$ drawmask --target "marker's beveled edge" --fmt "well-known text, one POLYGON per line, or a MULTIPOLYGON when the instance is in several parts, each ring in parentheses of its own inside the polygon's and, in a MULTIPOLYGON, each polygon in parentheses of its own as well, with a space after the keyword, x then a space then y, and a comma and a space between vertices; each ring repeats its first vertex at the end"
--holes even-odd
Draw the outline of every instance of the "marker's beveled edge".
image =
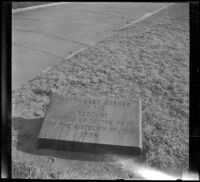
POLYGON ((45 119, 48 113, 51 108, 50 106, 51 106, 53 102, 53 98, 55 97, 53 93, 51 93, 50 96, 50 100, 48 104, 47 105, 47 109, 44 116, 43 123, 42 123, 38 137, 39 138, 41 138, 42 129, 44 125, 45 119))
POLYGON ((46 138, 39 138, 38 141, 38 147, 42 149, 48 149, 50 148, 56 150, 67 150, 79 152, 100 153, 110 153, 112 154, 117 152, 117 153, 121 155, 122 154, 136 155, 141 154, 141 149, 138 147, 132 146, 134 147, 117 145, 111 145, 98 143, 93 143, 72 141, 67 141, 52 139, 54 140, 49 140, 46 138))

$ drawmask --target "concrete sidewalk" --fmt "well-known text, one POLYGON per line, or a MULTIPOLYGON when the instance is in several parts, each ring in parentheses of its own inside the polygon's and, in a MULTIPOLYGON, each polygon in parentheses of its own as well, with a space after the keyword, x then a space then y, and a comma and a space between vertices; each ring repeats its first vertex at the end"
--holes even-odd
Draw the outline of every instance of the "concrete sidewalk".
POLYGON ((70 4, 65 4, 40 8, 21 12, 14 13, 12 16, 12 90, 19 88, 23 84, 36 76, 46 69, 59 63, 74 52, 92 45, 105 36, 113 32, 118 30, 122 27, 145 16, 147 14, 155 11, 166 6, 170 3, 68 3, 70 4))

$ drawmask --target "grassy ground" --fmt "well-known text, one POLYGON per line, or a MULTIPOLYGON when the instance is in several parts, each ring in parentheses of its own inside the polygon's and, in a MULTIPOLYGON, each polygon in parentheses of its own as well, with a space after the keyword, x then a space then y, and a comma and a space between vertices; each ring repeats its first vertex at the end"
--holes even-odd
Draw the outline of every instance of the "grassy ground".
MULTIPOLYGON (((144 164, 169 173, 174 174, 180 173, 188 168, 189 149, 189 129, 188 125, 189 119, 189 10, 187 4, 177 4, 141 22, 127 28, 99 42, 92 48, 86 50, 63 62, 47 72, 40 75, 12 93, 12 111, 13 125, 17 117, 25 121, 36 118, 43 118, 50 98, 50 92, 56 92, 68 95, 86 95, 105 96, 123 98, 127 98, 142 97, 142 103, 143 150, 142 156, 144 164)), ((135 176, 108 162, 82 161, 76 161, 68 159, 62 159, 61 173, 56 172, 57 178, 79 178, 112 179, 116 178, 135 179, 135 176)), ((40 169, 39 165, 36 161, 39 156, 15 149, 13 153, 14 169, 14 177, 20 177, 16 167, 17 163, 21 163, 30 160, 40 169)), ((13 127, 13 149, 17 148, 19 144, 16 137, 19 130, 13 127)), ((52 178, 49 171, 45 178, 52 178)), ((59 157, 53 157, 55 164, 59 157)), ((59 169, 56 166, 54 170, 59 169)))
POLYGON ((46 4, 53 3, 51 2, 12 2, 12 9, 15 9, 28 7, 38 5, 46 4))

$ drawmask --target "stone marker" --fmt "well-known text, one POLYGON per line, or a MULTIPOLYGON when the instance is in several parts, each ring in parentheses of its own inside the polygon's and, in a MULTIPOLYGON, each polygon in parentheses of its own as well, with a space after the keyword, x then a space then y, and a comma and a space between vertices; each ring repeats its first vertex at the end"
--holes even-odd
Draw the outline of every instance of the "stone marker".
POLYGON ((64 96, 53 94, 38 138, 38 148, 44 148, 76 151, 80 152, 101 153, 137 154, 141 154, 142 144, 142 135, 141 112, 141 103, 140 99, 135 101, 127 100, 117 100, 109 98, 87 97, 64 96))

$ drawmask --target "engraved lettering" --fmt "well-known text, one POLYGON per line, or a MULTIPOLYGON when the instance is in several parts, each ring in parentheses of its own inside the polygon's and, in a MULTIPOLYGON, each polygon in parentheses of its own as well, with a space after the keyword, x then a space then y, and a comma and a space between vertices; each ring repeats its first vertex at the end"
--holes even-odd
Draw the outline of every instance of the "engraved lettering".
MULTIPOLYGON (((97 144, 113 145, 117 147, 117 148, 121 146, 126 147, 141 147, 140 136, 141 129, 139 127, 141 126, 139 117, 138 108, 142 108, 138 105, 139 101, 135 103, 127 98, 127 100, 110 98, 104 99, 106 98, 84 97, 80 98, 72 96, 59 96, 55 95, 50 103, 49 109, 47 111, 43 125, 45 125, 41 130, 39 137, 42 141, 44 137, 51 142, 53 140, 62 140, 63 145, 73 143, 74 146, 76 143, 81 142, 84 146, 84 143, 92 143, 97 144)), ((52 142, 52 144, 56 142, 52 142)))

